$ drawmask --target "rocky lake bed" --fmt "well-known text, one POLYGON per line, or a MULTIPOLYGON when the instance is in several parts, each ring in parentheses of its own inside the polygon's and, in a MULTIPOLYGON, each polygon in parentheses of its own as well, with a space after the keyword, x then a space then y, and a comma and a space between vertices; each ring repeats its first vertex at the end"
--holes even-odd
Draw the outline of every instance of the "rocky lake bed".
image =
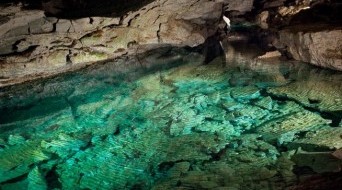
POLYGON ((258 61, 235 64, 225 64, 220 57, 208 65, 201 64, 201 57, 195 54, 175 53, 161 56, 164 61, 167 55, 172 66, 145 67, 144 71, 137 74, 137 70, 125 68, 119 72, 120 65, 131 59, 125 58, 110 62, 74 73, 69 73, 39 82, 40 86, 30 83, 4 90, 1 97, 0 136, 0 186, 2 190, 11 189, 287 189, 295 189, 313 177, 323 178, 328 173, 337 175, 333 180, 341 180, 341 159, 335 156, 342 147, 342 82, 341 72, 320 69, 293 61, 262 62, 258 61))

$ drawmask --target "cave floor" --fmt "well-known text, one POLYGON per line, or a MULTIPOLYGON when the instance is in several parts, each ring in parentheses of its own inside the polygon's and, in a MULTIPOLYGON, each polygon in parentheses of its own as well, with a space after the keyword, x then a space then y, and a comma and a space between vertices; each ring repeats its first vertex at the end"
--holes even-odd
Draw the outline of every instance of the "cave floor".
MULTIPOLYGON (((0 133, 0 186, 2 190, 13 189, 199 189, 305 189, 302 185, 314 178, 323 186, 339 189, 342 183, 326 182, 322 176, 339 172, 341 168, 341 161, 330 153, 342 147, 342 73, 322 69, 295 62, 284 62, 224 64, 217 58, 212 64, 206 65, 191 63, 147 73, 131 80, 121 76, 114 76, 116 72, 95 70, 81 76, 73 76, 72 90, 65 88, 62 83, 45 84, 45 88, 53 88, 56 94, 27 104, 24 103, 33 97, 23 94, 17 97, 24 106, 1 108, 0 133)), ((342 181, 340 176, 336 180, 342 181)))

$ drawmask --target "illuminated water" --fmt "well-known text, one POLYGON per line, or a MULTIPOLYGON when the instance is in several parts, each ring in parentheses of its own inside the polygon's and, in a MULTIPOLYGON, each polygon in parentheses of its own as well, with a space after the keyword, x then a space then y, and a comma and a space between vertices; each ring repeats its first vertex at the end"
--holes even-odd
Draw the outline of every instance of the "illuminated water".
POLYGON ((280 189, 289 188, 299 182, 298 176, 335 171, 339 160, 328 160, 324 154, 342 146, 341 112, 342 108, 341 73, 324 70, 297 63, 250 63, 225 65, 219 60, 210 65, 202 65, 197 61, 189 61, 180 55, 170 61, 171 65, 180 65, 173 68, 162 66, 138 68, 127 68, 119 63, 108 63, 98 67, 89 68, 83 71, 4 90, 1 97, 0 126, 0 185, 1 189, 157 189, 280 189), (323 152, 323 156, 310 152, 323 152))

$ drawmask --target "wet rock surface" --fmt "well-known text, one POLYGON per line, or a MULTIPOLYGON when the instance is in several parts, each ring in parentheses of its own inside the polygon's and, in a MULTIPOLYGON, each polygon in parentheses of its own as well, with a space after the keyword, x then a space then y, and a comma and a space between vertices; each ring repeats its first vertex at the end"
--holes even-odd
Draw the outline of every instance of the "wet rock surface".
MULTIPOLYGON (((136 57, 125 57, 104 63, 100 66, 93 65, 74 74, 70 73, 39 82, 40 86, 32 88, 29 83, 6 88, 1 97, 0 149, 0 185, 2 189, 15 189, 19 187, 70 189, 95 189, 100 186, 104 189, 229 189, 300 188, 310 176, 323 183, 326 175, 334 176, 341 172, 341 162, 336 151, 342 148, 341 139, 341 122, 334 127, 330 125, 332 121, 320 111, 335 112, 342 109, 342 103, 330 104, 342 91, 334 91, 342 73, 326 70, 318 70, 314 67, 296 62, 262 62, 258 60, 251 62, 233 62, 223 63, 220 58, 207 65, 202 65, 203 56, 178 49, 167 48, 158 53, 141 54, 136 57), (321 82, 319 90, 321 101, 310 107, 304 101, 307 88, 297 89, 296 96, 290 96, 294 85, 312 84, 318 77, 321 82), (279 89, 288 94, 290 98, 281 98, 279 89), (164 60, 169 60, 169 66, 180 65, 168 68, 164 60)), ((340 185, 338 177, 331 177, 329 188, 340 185)))

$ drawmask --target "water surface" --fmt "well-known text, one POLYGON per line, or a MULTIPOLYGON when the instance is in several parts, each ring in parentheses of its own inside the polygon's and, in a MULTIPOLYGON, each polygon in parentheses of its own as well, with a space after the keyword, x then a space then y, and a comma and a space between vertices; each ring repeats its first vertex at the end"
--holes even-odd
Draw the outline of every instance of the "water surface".
POLYGON ((341 112, 342 108, 341 73, 321 69, 296 62, 283 62, 279 61, 264 63, 254 61, 243 63, 223 63, 220 58, 208 65, 203 65, 195 59, 188 60, 183 54, 172 58, 172 66, 148 67, 144 69, 128 69, 126 64, 112 62, 80 72, 72 73, 22 86, 10 88, 12 92, 1 97, 0 135, 0 189, 180 189, 283 189, 292 187, 300 181, 299 176, 336 171, 339 161, 325 157, 332 151, 342 146, 341 112), (118 67, 124 68, 125 72, 118 72, 118 67))

